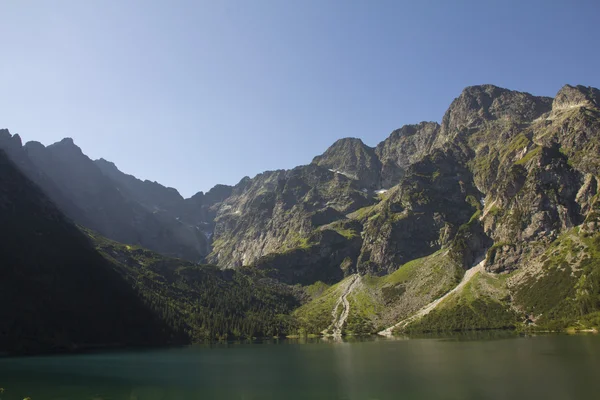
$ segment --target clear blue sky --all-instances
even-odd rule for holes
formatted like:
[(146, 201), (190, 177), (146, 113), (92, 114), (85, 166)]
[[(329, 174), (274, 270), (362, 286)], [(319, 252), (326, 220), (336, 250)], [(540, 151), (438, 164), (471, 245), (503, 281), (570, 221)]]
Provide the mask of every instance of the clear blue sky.
[(49, 144), (69, 136), (92, 158), (103, 157), (116, 163), (120, 170), (176, 188), (186, 197), (219, 183), (235, 184), (245, 175), (253, 176), (266, 169), (288, 168), (307, 163), (340, 137), (359, 137), (372, 147), (401, 125), (427, 120), (439, 121), (447, 107), (465, 86), (487, 83), (552, 97), (564, 83), (600, 87), (599, 1), (369, 1), (286, 0), (192, 1), (107, 0), (41, 1), (3, 0), (0, 4), (0, 124), (25, 139)]

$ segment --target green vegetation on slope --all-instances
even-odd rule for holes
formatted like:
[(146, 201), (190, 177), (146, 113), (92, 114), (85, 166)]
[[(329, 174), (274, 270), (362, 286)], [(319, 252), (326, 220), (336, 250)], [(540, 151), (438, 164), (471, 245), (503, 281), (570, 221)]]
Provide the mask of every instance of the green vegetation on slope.
[(373, 333), (377, 331), (373, 321), (373, 316), (378, 314), (383, 309), (382, 305), (375, 301), (373, 297), (365, 290), (360, 290), (360, 286), (359, 289), (349, 295), (348, 299), (350, 306), (350, 312), (347, 319), (345, 329), (345, 333), (355, 335), (363, 335)]
[(408, 325), (404, 330), (410, 332), (428, 332), (497, 329), (512, 329), (516, 327), (517, 321), (517, 314), (510, 309), (508, 293), (506, 285), (506, 275), (495, 276), (488, 274), (477, 273), (458, 293), (453, 293), (428, 314)]
[(298, 333), (302, 335), (317, 335), (329, 327), (332, 321), (332, 312), (336, 303), (341, 295), (345, 280), (344, 280), (326, 289), (318, 296), (311, 301), (297, 309), (293, 314), (297, 321)]
[(324, 226), (320, 229), (327, 229), (332, 230), (343, 236), (345, 238), (349, 240), (360, 236), (359, 226), (358, 226), (350, 221), (346, 220), (340, 220)]
[(574, 228), (562, 235), (534, 262), (542, 264), (540, 270), (534, 275), (522, 272), (521, 279), (516, 282), (513, 288), (515, 303), (525, 311), (535, 322), (535, 329), (561, 330), (570, 327), (583, 328), (600, 326), (600, 321), (598, 314), (600, 307), (600, 232), (588, 233), (581, 232), (579, 228)]
[[(404, 318), (452, 289), (460, 280), (464, 272), (459, 264), (449, 259), (447, 251), (441, 250), (431, 255), (408, 262), (391, 274), (380, 277), (371, 275), (362, 276), (360, 282), (347, 297), (350, 307), (349, 315), (343, 330), (343, 334), (369, 334), (374, 333)], [(318, 334), (330, 325), (334, 307), (341, 294), (344, 281), (330, 287), (294, 312), (302, 334)]]
[(94, 241), (99, 251), (117, 266), (118, 271), (134, 286), (140, 296), (176, 330), (184, 334), (192, 341), (215, 339), (265, 337), (287, 335), (295, 326), (293, 320), (289, 315), (292, 310), (299, 305), (290, 288), (275, 281), (265, 278), (262, 272), (250, 267), (245, 267), (238, 270), (222, 270), (215, 266), (207, 265), (197, 265), (178, 259), (170, 259), (148, 250), (111, 241), (89, 231), (84, 230)]
[(127, 283), (113, 270), (112, 266), (93, 247), (88, 240), (50, 201), (39, 188), (21, 173), (0, 149), (0, 352), (27, 353), (70, 351), (94, 347), (165, 344), (176, 339), (172, 332), (139, 298)]

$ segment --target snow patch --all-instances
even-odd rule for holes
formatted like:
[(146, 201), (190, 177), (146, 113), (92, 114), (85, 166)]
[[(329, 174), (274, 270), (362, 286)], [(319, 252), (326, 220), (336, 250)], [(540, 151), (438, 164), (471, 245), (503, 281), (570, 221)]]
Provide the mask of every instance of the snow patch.
[(346, 172), (332, 169), (329, 169), (329, 171), (346, 176), (347, 177), (354, 180), (357, 180), (357, 177), (353, 175)]
[(381, 194), (385, 193), (390, 189), (378, 189), (380, 190), (376, 190), (375, 193), (377, 194)]

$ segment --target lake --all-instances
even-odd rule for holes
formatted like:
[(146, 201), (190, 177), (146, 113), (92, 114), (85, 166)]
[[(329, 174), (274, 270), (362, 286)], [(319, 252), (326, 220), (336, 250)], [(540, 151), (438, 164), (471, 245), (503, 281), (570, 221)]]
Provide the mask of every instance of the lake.
[(555, 335), (528, 337), (508, 335), (498, 337), (489, 335), (440, 338), (358, 340), (341, 342), (317, 340), (304, 343), (291, 340), (257, 344), (222, 344), (153, 350), (104, 353), (67, 356), (49, 356), (0, 359), (0, 386), (6, 390), (0, 396), (1, 400), (21, 400), (27, 396), (34, 400), (98, 399), (149, 400), (227, 399), (541, 399), (594, 399), (600, 392), (600, 335)]

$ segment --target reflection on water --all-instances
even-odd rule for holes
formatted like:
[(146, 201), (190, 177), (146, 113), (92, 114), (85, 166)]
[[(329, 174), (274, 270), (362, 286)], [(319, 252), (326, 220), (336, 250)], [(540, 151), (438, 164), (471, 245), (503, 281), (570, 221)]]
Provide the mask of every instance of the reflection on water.
[(471, 341), (494, 340), (507, 339), (519, 337), (532, 336), (521, 334), (515, 331), (501, 330), (484, 330), (482, 331), (474, 331), (452, 332), (441, 334), (437, 333), (413, 334), (404, 338), (409, 339), (435, 339), (449, 341)]
[(600, 339), (599, 335), (520, 337), (514, 334), (484, 332), (473, 335), (453, 335), (442, 339), (422, 338), (401, 339), (371, 338), (349, 338), (340, 342), (320, 339), (302, 339), (265, 341), (251, 344), (242, 342), (222, 343), (161, 350), (52, 357), (0, 359), (0, 388), (6, 388), (1, 400), (20, 400), (28, 396), (35, 400), (98, 399), (113, 400), (276, 399), (493, 399), (521, 398), (568, 399), (596, 398), (600, 388)]

